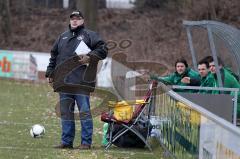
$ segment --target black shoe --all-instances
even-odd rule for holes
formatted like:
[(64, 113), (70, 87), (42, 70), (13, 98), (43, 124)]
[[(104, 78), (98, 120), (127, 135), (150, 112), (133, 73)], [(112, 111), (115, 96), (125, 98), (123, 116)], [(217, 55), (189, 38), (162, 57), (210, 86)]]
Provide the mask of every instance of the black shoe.
[(54, 148), (59, 149), (73, 149), (73, 146), (71, 145), (67, 145), (62, 144), (54, 146)]
[(87, 150), (91, 149), (91, 145), (81, 144), (81, 145), (76, 148), (82, 150)]

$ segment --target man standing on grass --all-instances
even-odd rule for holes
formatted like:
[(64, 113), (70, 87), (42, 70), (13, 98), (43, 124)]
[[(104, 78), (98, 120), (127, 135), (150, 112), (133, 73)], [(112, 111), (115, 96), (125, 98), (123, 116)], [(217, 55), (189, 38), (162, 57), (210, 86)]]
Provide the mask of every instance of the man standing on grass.
[[(64, 78), (64, 82), (70, 83), (72, 85), (82, 85), (88, 87), (92, 87), (94, 91), (96, 72), (88, 69), (90, 65), (96, 65), (99, 60), (106, 58), (108, 49), (107, 50), (106, 44), (100, 37), (97, 33), (84, 28), (84, 17), (80, 11), (73, 11), (70, 16), (70, 21), (69, 30), (61, 34), (56, 41), (51, 51), (51, 56), (49, 64), (45, 75), (48, 79), (50, 83), (54, 82), (54, 79), (59, 77), (54, 77), (54, 72), (60, 65), (64, 66), (65, 62), (73, 57), (77, 56), (79, 60), (79, 66), (70, 73), (68, 77)], [(84, 149), (90, 149), (92, 144), (93, 124), (92, 118), (90, 110), (90, 106), (89, 97), (90, 93), (89, 89), (84, 89), (84, 87), (76, 93), (63, 91), (64, 92), (59, 92), (60, 100), (60, 107), (62, 130), (61, 144), (54, 147), (57, 148), (63, 149), (68, 148), (73, 148), (73, 143), (75, 135), (74, 107), (76, 102), (80, 113), (81, 129), (81, 145), (77, 148)], [(90, 52), (86, 52), (89, 48)]]

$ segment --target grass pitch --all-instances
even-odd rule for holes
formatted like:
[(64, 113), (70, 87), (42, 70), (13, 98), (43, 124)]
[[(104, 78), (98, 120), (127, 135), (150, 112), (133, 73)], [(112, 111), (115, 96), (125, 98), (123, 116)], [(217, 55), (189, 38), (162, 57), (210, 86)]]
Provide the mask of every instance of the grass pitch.
[[(163, 158), (162, 154), (162, 150), (158, 143), (153, 143), (153, 152), (149, 152), (148, 149), (125, 149), (114, 147), (112, 147), (106, 152), (102, 146), (101, 148), (102, 130), (103, 123), (100, 120), (100, 116), (94, 117), (94, 124), (93, 147), (91, 150), (80, 150), (76, 149), (72, 150), (59, 150), (52, 148), (52, 146), (60, 143), (61, 132), (60, 121), (55, 112), (55, 106), (58, 100), (58, 95), (52, 92), (51, 87), (45, 84), (40, 84), (17, 82), (16, 81), (0, 80), (0, 89), (1, 87), (0, 96), (0, 159), (72, 159), (86, 159), (99, 159), (103, 158), (110, 159), (121, 159), (136, 158), (140, 159), (155, 158)], [(41, 138), (32, 138), (29, 132), (32, 125), (41, 124), (46, 128), (46, 134)], [(77, 120), (76, 129), (76, 136), (74, 146), (80, 145), (80, 122)], [(91, 106), (96, 106), (98, 103), (98, 99), (93, 97), (91, 100)]]

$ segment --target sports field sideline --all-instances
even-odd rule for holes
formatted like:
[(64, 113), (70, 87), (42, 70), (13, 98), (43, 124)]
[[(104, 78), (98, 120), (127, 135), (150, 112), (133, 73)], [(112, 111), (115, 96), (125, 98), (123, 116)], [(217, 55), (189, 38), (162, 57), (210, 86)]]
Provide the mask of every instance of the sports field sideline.
[[(102, 123), (99, 116), (94, 118), (94, 127), (93, 146), (92, 150), (81, 150), (76, 149), (72, 150), (57, 150), (51, 147), (54, 145), (59, 144), (61, 132), (60, 129), (60, 121), (55, 112), (55, 104), (57, 103), (58, 95), (52, 91), (51, 87), (45, 84), (38, 84), (22, 82), (10, 81), (0, 79), (0, 86), (1, 90), (0, 95), (0, 103), (1, 108), (0, 115), (0, 159), (12, 158), (21, 159), (44, 159), (80, 158), (95, 158), (120, 159), (137, 158), (141, 159), (148, 158), (163, 158), (163, 150), (156, 141), (152, 141), (153, 152), (148, 151), (148, 149), (125, 149), (114, 147), (110, 148), (109, 151), (105, 151), (103, 147), (101, 147), (102, 131)], [(46, 134), (41, 138), (35, 139), (31, 137), (29, 131), (33, 124), (42, 124), (46, 130)], [(78, 146), (80, 142), (80, 123), (77, 124), (77, 132), (74, 146)], [(92, 98), (91, 103), (92, 106), (96, 105), (100, 99)]]

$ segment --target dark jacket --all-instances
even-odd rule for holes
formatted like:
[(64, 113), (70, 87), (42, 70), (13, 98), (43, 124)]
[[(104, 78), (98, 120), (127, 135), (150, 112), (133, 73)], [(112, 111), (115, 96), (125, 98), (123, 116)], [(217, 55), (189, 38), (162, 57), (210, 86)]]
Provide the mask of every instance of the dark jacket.
[[(89, 66), (91, 67), (90, 64), (95, 65), (96, 68), (98, 60), (102, 60), (102, 59), (106, 58), (108, 49), (107, 48), (106, 44), (100, 37), (97, 33), (84, 28), (84, 26), (79, 26), (79, 27), (73, 30), (71, 29), (61, 34), (55, 42), (51, 51), (51, 57), (49, 61), (49, 64), (47, 68), (45, 76), (48, 77), (52, 77), (54, 80), (54, 71), (58, 69), (57, 68), (61, 67), (62, 68), (67, 67), (69, 66), (64, 66), (67, 62), (69, 65), (69, 60), (76, 56), (77, 56), (75, 52), (76, 48), (81, 41), (83, 41), (92, 51), (87, 55), (90, 56), (90, 63), (88, 67), (87, 65), (80, 65), (75, 70), (74, 68), (71, 72), (64, 80), (67, 84), (79, 84), (86, 85), (94, 88), (92, 90), (93, 92), (95, 85), (96, 72), (87, 71)], [(91, 80), (86, 81), (84, 76), (91, 76)]]

